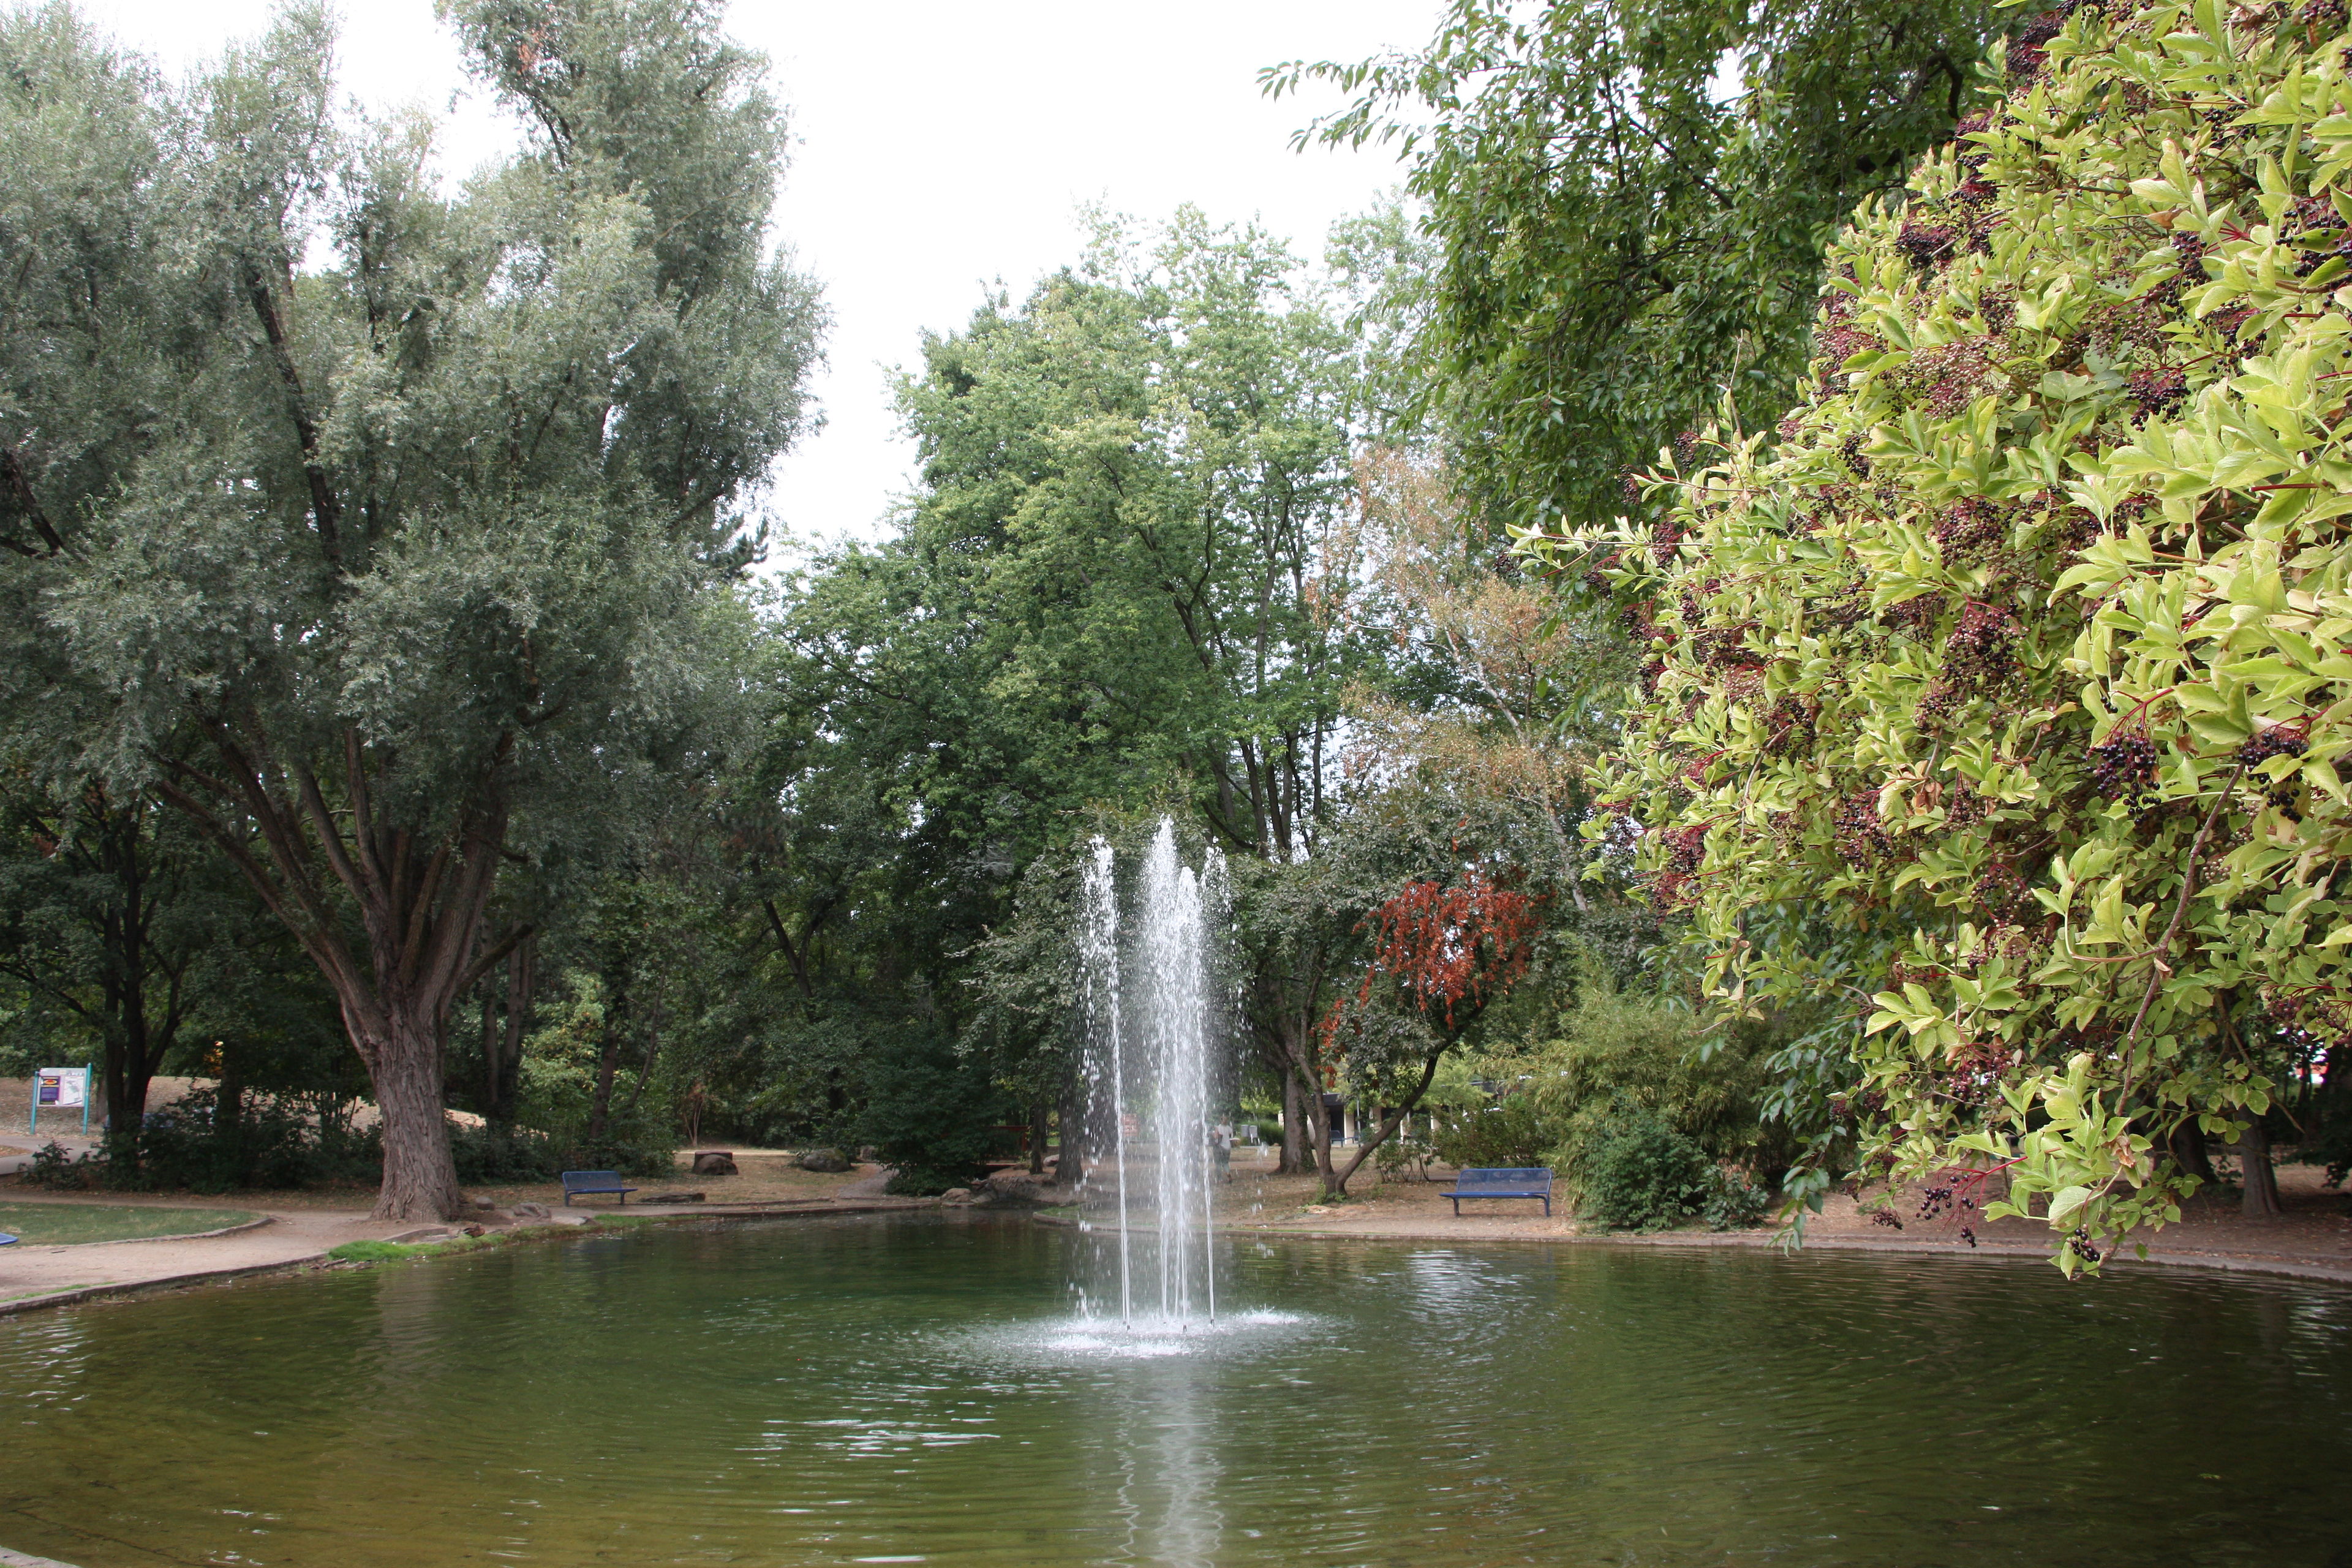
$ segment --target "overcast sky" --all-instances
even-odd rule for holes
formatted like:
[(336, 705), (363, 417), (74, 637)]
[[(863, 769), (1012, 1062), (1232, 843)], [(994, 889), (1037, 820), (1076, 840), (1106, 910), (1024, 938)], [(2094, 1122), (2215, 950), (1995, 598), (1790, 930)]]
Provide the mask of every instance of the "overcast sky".
[[(1205, 0), (1163, 7), (1067, 0), (905, 0), (890, 5), (734, 0), (730, 30), (771, 58), (796, 141), (778, 210), (781, 235), (824, 286), (835, 322), (819, 388), (828, 426), (782, 466), (772, 500), (777, 521), (804, 541), (877, 534), (910, 466), (888, 407), (887, 367), (914, 363), (920, 331), (960, 326), (996, 279), (1015, 291), (1076, 255), (1082, 202), (1156, 218), (1190, 201), (1222, 221), (1256, 218), (1314, 257), (1332, 219), (1365, 207), (1400, 177), (1388, 153), (1290, 152), (1287, 136), (1329, 98), (1263, 100), (1254, 79), (1258, 68), (1293, 58), (1350, 59), (1424, 43), (1437, 23), (1437, 0)], [(341, 84), (374, 106), (419, 101), (448, 117), (442, 149), (445, 173), (459, 174), (496, 153), (513, 132), (463, 77), (454, 46), (425, 0), (377, 0), (342, 6)], [(80, 0), (83, 10), (121, 39), (176, 70), (267, 25), (267, 0)]]

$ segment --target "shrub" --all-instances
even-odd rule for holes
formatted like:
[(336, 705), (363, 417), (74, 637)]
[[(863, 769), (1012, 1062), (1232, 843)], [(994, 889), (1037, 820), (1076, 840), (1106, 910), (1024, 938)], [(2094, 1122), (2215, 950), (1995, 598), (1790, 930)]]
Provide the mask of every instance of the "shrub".
[(653, 1133), (651, 1129), (638, 1129), (635, 1137), (610, 1136), (574, 1142), (564, 1153), (557, 1169), (612, 1170), (623, 1175), (648, 1178), (664, 1178), (676, 1173), (676, 1142)]
[(1440, 1114), (1433, 1145), (1438, 1159), (1454, 1167), (1532, 1167), (1543, 1163), (1549, 1149), (1559, 1141), (1559, 1127), (1532, 1095), (1522, 1092), (1511, 1094), (1490, 1105), (1450, 1110)]
[(1771, 1180), (1788, 1166), (1792, 1140), (1786, 1126), (1764, 1119), (1760, 1109), (1770, 1082), (1768, 1064), (1776, 1043), (1770, 1031), (1752, 1021), (1703, 1036), (1693, 1015), (1648, 998), (1621, 994), (1594, 971), (1579, 989), (1577, 1002), (1559, 1018), (1559, 1037), (1539, 1047), (1531, 1062), (1529, 1091), (1556, 1130), (1550, 1161), (1572, 1190), (1580, 1188), (1588, 1154), (1623, 1096), (1656, 1112), (1675, 1131), (1695, 1143), (1710, 1162), (1736, 1162)]
[(103, 1156), (103, 1179), (108, 1185), (125, 1190), (182, 1190), (217, 1194), (241, 1188), (289, 1189), (341, 1183), (363, 1184), (380, 1179), (382, 1153), (380, 1129), (353, 1130), (345, 1102), (320, 1096), (252, 1094), (243, 1097), (236, 1121), (223, 1124), (215, 1089), (196, 1089), (169, 1106), (150, 1113), (137, 1128), (110, 1136)]
[(1427, 1180), (1427, 1164), (1434, 1153), (1433, 1146), (1422, 1137), (1400, 1133), (1381, 1145), (1374, 1152), (1375, 1164), (1383, 1180), (1399, 1177), (1409, 1168), (1416, 1170), (1422, 1180)]
[(1009, 1119), (1013, 1109), (991, 1080), (985, 1064), (961, 1059), (946, 1041), (931, 1040), (879, 1054), (869, 1070), (865, 1136), (894, 1171), (887, 1190), (908, 1195), (932, 1195), (970, 1183), (982, 1174), (997, 1138), (992, 1124)]
[(2112, 5), (2053, 11), (2009, 52), (2007, 89), (1916, 171), (1903, 202), (1867, 205), (1832, 251), (1805, 402), (1773, 432), (1698, 432), (1649, 484), (1668, 516), (1557, 546), (1561, 567), (1599, 564), (1654, 656), (1624, 743), (1596, 781), (1595, 837), (1624, 840), (1633, 816), (1654, 906), (1678, 914), (1726, 1011), (1836, 1005), (1855, 1023), (1860, 1090), (1839, 1102), (1870, 1175), (1893, 1182), (2004, 1159), (2013, 1204), (2046, 1219), (2069, 1272), (2090, 1260), (2065, 1235), (2104, 1238), (2174, 1218), (2187, 1182), (2163, 1146), (2192, 1117), (2210, 1134), (2267, 1112), (2301, 1037), (2340, 1037), (2352, 985), (2352, 880), (2340, 873), (2352, 803), (2341, 770), (2352, 746), (2344, 628), (2352, 610), (2352, 425), (2339, 416), (2352, 347), (2342, 21), (2326, 5)]
[(461, 1185), (517, 1184), (551, 1181), (565, 1168), (587, 1168), (567, 1166), (553, 1140), (541, 1131), (524, 1128), (457, 1124), (450, 1128), (451, 1154)]
[(1611, 1229), (1666, 1229), (1700, 1212), (1717, 1187), (1717, 1171), (1697, 1144), (1671, 1127), (1659, 1114), (1622, 1093), (1612, 1098), (1607, 1116), (1591, 1140), (1583, 1162), (1582, 1195), (1584, 1215)]
[(78, 1191), (87, 1189), (104, 1171), (103, 1156), (92, 1151), (77, 1156), (58, 1142), (50, 1142), (35, 1152), (28, 1165), (20, 1171), (19, 1178), (24, 1184), (55, 1191)]
[(1701, 1214), (1710, 1228), (1720, 1232), (1747, 1228), (1759, 1224), (1769, 1206), (1772, 1195), (1768, 1188), (1753, 1181), (1746, 1173), (1731, 1167), (1717, 1166), (1713, 1173), (1712, 1183)]

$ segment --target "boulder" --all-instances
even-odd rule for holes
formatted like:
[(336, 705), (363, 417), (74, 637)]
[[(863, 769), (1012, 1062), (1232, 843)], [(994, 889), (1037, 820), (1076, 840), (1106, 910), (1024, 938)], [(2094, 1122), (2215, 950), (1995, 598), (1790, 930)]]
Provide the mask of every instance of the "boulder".
[(850, 1170), (853, 1164), (837, 1148), (824, 1148), (806, 1152), (799, 1156), (796, 1163), (801, 1169), (812, 1172), (826, 1173), (837, 1173)]
[(488, 1197), (477, 1195), (467, 1200), (473, 1208), (479, 1211), (494, 1210), (497, 1206), (495, 1200)]
[(550, 1216), (551, 1211), (547, 1205), (534, 1202), (523, 1202), (514, 1205), (511, 1212), (518, 1218), (544, 1220)]
[(969, 1187), (956, 1187), (949, 1189), (940, 1195), (943, 1201), (950, 1204), (968, 1204), (972, 1201), (973, 1194)]
[(1007, 1170), (992, 1173), (974, 1197), (979, 1206), (1014, 1208), (1034, 1208), (1052, 1206), (1065, 1200), (1042, 1180), (1021, 1171)]
[(694, 1154), (691, 1165), (692, 1173), (709, 1175), (726, 1174), (730, 1175), (738, 1173), (738, 1168), (730, 1151), (700, 1151)]

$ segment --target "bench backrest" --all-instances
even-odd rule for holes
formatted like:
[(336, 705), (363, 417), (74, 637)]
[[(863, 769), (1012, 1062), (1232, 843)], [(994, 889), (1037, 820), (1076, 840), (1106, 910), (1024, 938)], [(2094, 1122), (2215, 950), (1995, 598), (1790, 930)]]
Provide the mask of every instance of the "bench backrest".
[(1547, 1168), (1466, 1168), (1458, 1172), (1457, 1188), (1487, 1186), (1520, 1188), (1527, 1187), (1549, 1187), (1554, 1174)]
[(566, 1190), (577, 1190), (584, 1186), (619, 1186), (622, 1179), (615, 1171), (569, 1171), (562, 1173), (562, 1184)]

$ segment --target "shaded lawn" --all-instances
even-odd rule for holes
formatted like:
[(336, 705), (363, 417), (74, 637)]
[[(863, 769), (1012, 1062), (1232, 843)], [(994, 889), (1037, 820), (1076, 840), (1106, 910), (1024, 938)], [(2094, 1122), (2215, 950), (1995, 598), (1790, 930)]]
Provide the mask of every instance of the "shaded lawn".
[(58, 1245), (131, 1239), (212, 1231), (250, 1221), (258, 1216), (248, 1211), (215, 1208), (152, 1207), (110, 1205), (0, 1203), (0, 1232), (16, 1235), (23, 1243)]

